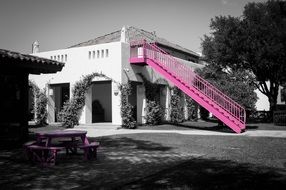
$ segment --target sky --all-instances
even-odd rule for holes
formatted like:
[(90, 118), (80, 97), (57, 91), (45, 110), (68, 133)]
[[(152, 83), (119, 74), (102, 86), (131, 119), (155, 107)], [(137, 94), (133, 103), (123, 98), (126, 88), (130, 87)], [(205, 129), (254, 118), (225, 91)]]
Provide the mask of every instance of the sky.
[(16, 51), (23, 53), (31, 53), (32, 43), (37, 40), (40, 44), (40, 51), (45, 51), (63, 49), (78, 43), (86, 41), (112, 32), (120, 29), (124, 26), (134, 26), (151, 32), (155, 30), (157, 35), (196, 52), (201, 52), (201, 40), (205, 34), (209, 34), (210, 31), (209, 26), (211, 18), (221, 15), (227, 15), (238, 16), (242, 15), (243, 8), (249, 2), (263, 2), (266, 0), (1, 0), (0, 5), (0, 49), (6, 49)]

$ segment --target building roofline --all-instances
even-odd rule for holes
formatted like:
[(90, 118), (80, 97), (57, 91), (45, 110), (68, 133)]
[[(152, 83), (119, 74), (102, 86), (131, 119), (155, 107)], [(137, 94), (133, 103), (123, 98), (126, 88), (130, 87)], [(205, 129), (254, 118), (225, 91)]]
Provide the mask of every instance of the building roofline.
[[(200, 55), (193, 51), (171, 42), (163, 38), (159, 37), (155, 34), (151, 32), (132, 26), (128, 26), (130, 27), (127, 27), (127, 33), (130, 41), (140, 40), (138, 39), (140, 38), (144, 38), (162, 45), (166, 47), (168, 47), (181, 52), (189, 54), (193, 56), (200, 57)], [(69, 47), (68, 48), (82, 47), (87, 46), (96, 45), (105, 43), (116, 42), (120, 41), (121, 34), (121, 30), (116, 30), (116, 31), (103, 35), (93, 39), (87, 40), (87, 41), (76, 44)]]
[(51, 73), (55, 73), (59, 71), (61, 71), (65, 64), (64, 63), (53, 60), (48, 59), (39, 57), (32, 55), (24, 54), (17, 52), (12, 51), (3, 49), (0, 49), (0, 67), (1, 67), (9, 69), (18, 68), (22, 68), (26, 71), (32, 74)]

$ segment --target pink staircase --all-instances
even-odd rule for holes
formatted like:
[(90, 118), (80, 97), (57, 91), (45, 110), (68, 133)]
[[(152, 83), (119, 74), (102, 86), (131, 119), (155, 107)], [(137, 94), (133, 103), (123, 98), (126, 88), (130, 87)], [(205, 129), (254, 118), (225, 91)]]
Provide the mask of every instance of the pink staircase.
[(163, 50), (153, 43), (148, 43), (144, 40), (140, 41), (132, 42), (130, 43), (131, 49), (131, 54), (130, 63), (140, 65), (144, 65), (148, 64), (150, 66), (159, 73), (165, 78), (170, 81), (188, 95), (194, 100), (214, 115), (225, 124), (238, 134), (245, 130), (245, 124), (246, 116), (244, 108), (234, 101), (211, 84), (192, 71), (192, 69), (178, 62), (175, 58), (171, 56)]

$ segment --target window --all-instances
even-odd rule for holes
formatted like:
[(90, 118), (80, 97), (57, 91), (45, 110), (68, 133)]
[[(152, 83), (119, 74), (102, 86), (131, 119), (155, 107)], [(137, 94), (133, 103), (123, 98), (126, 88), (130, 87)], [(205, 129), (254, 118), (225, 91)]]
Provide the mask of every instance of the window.
[(50, 56), (50, 59), (53, 59), (53, 56)]
[(61, 56), (61, 62), (65, 61), (64, 60), (64, 56), (62, 54)]
[(90, 60), (91, 58), (91, 51), (89, 51), (89, 56), (88, 56)]
[(93, 51), (93, 59), (95, 59), (95, 51)]
[(54, 56), (54, 60), (56, 60), (56, 56)]
[(105, 53), (106, 57), (109, 57), (109, 50), (107, 49), (106, 48)]
[(56, 60), (60, 61), (60, 55), (58, 55), (58, 59)]
[(101, 50), (101, 56), (103, 59), (104, 55), (104, 50)]
[(65, 63), (67, 60), (67, 54), (65, 54)]
[(101, 51), (97, 50), (97, 58), (101, 57), (100, 56), (100, 52)]

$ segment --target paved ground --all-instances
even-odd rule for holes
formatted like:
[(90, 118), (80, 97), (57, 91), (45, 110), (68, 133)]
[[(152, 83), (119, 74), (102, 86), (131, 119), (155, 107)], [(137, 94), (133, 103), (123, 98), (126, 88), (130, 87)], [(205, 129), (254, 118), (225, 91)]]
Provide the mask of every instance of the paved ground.
[(76, 126), (75, 129), (82, 130), (88, 130), (88, 137), (96, 137), (105, 136), (126, 134), (149, 133), (171, 133), (187, 135), (191, 135), (224, 136), (250, 136), (265, 137), (269, 137), (286, 138), (286, 126), (276, 126), (272, 124), (251, 124), (247, 126), (247, 130), (240, 134), (236, 134), (230, 129), (226, 127), (222, 128), (218, 128), (215, 123), (207, 122), (186, 122), (177, 126), (165, 124), (166, 125), (153, 126), (145, 127), (147, 126), (142, 126), (135, 130), (122, 129), (117, 126), (105, 125), (84, 125)]
[[(138, 130), (129, 130), (131, 134), (127, 134), (125, 130), (119, 129), (96, 129), (88, 130), (89, 136), (97, 136), (89, 139), (101, 142), (97, 161), (89, 162), (82, 161), (82, 155), (68, 157), (64, 154), (60, 155), (59, 164), (51, 168), (43, 168), (30, 164), (24, 159), (21, 148), (9, 150), (1, 150), (0, 157), (0, 189), (283, 189), (286, 185), (286, 138), (278, 134), (269, 137), (259, 136), (251, 136), (247, 133), (239, 135), (233, 134), (229, 132), (202, 130), (200, 135), (197, 129), (184, 129), (178, 130), (173, 126), (159, 126), (161, 133), (157, 129), (140, 129), (139, 133), (134, 133)], [(268, 133), (272, 131), (284, 134), (283, 130), (266, 130), (266, 126), (253, 128), (249, 131)], [(31, 131), (58, 129), (55, 127), (50, 127), (45, 129), (38, 128)], [(114, 134), (119, 131), (125, 134)], [(168, 133), (161, 132), (168, 129)], [(113, 134), (112, 136), (103, 136), (108, 134)], [(178, 131), (185, 131), (184, 134)]]

